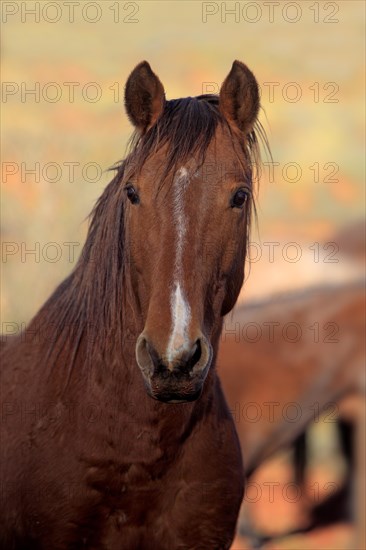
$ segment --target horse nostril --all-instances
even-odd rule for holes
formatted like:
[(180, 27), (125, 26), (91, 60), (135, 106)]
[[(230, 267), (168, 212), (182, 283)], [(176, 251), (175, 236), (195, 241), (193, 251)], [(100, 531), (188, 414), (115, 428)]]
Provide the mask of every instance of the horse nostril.
[(191, 349), (188, 356), (186, 356), (185, 360), (181, 367), (187, 373), (192, 373), (197, 374), (201, 372), (206, 370), (207, 366), (210, 364), (212, 356), (212, 350), (211, 346), (205, 337), (203, 335), (197, 339), (195, 343)]
[(212, 347), (208, 340), (202, 335), (197, 341), (199, 344), (197, 349), (194, 355), (196, 361), (195, 366), (199, 369), (203, 371), (207, 369), (207, 367), (211, 364), (212, 356), (213, 350), (212, 352)]
[(186, 363), (186, 367), (190, 370), (198, 363), (200, 359), (202, 354), (202, 350), (201, 343), (200, 339), (197, 339), (195, 343), (190, 352), (188, 359)]
[(137, 362), (143, 373), (149, 377), (153, 375), (154, 371), (157, 361), (157, 355), (155, 351), (152, 347), (148, 340), (142, 335), (140, 335), (137, 341), (135, 350)]
[(151, 343), (147, 340), (146, 341), (146, 348), (152, 362), (155, 367), (159, 365), (160, 359), (159, 355)]

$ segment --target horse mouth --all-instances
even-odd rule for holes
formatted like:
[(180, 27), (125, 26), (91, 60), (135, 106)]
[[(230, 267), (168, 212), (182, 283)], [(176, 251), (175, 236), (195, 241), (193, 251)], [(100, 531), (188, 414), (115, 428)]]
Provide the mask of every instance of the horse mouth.
[(170, 381), (162, 380), (154, 377), (149, 379), (144, 378), (145, 389), (148, 395), (155, 400), (160, 402), (173, 404), (194, 402), (199, 399), (202, 393), (204, 385), (204, 379), (201, 378), (189, 381), (189, 383), (175, 384)]
[(149, 387), (148, 393), (152, 398), (161, 402), (172, 404), (187, 403), (195, 401), (201, 396), (202, 391), (202, 387), (196, 391), (188, 394), (184, 393), (166, 392), (153, 392)]

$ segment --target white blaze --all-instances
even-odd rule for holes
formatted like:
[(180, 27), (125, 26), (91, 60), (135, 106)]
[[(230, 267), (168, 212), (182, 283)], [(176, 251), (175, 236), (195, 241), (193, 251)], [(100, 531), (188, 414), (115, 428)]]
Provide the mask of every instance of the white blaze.
[(174, 183), (174, 188), (173, 215), (175, 220), (177, 235), (177, 248), (175, 260), (175, 271), (174, 275), (176, 279), (182, 278), (182, 260), (184, 239), (186, 232), (186, 225), (184, 215), (184, 209), (183, 198), (186, 187), (189, 182), (188, 173), (186, 168), (182, 167), (177, 173)]
[(175, 285), (175, 289), (172, 293), (171, 298), (171, 310), (173, 325), (168, 345), (167, 354), (167, 358), (169, 362), (173, 361), (175, 356), (184, 348), (187, 341), (187, 329), (189, 325), (190, 317), (190, 308), (185, 299), (179, 282)]
[(177, 354), (181, 352), (188, 340), (187, 331), (191, 317), (189, 304), (186, 301), (182, 287), (183, 271), (182, 263), (184, 242), (186, 233), (186, 222), (184, 214), (184, 205), (183, 201), (184, 193), (189, 183), (188, 170), (183, 167), (177, 172), (173, 186), (174, 198), (173, 209), (173, 213), (177, 236), (176, 253), (174, 264), (174, 283), (170, 301), (171, 305), (172, 329), (169, 340), (166, 355), (168, 362), (172, 362)]

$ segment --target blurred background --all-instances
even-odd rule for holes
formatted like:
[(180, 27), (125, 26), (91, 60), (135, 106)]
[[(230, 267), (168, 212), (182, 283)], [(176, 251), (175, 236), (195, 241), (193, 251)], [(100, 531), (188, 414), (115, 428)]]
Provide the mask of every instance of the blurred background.
[[(9, 334), (19, 331), (76, 263), (87, 231), (87, 216), (112, 174), (106, 170), (124, 156), (131, 128), (123, 109), (123, 86), (134, 65), (146, 58), (165, 86), (168, 99), (218, 91), (235, 58), (245, 62), (253, 71), (260, 85), (263, 109), (260, 116), (271, 146), (273, 161), (263, 153), (264, 164), (257, 199), (258, 223), (253, 227), (245, 282), (236, 312), (228, 321), (241, 328), (225, 332), (218, 366), (239, 431), (244, 454), (256, 445), (250, 470), (252, 487), (261, 487), (260, 498), (248, 497), (244, 502), (238, 537), (232, 548), (242, 549), (261, 544), (266, 548), (359, 548), (363, 500), (351, 487), (362, 486), (364, 471), (360, 457), (365, 442), (357, 436), (364, 404), (356, 389), (364, 389), (364, 295), (363, 288), (365, 227), (364, 194), (364, 35), (365, 7), (363, 2), (243, 2), (155, 1), (123, 2), (2, 2), (1, 207), (2, 256), (1, 295), (2, 332)], [(297, 430), (279, 418), (268, 418), (261, 443), (245, 436), (259, 433), (259, 424), (245, 417), (246, 404), (255, 402), (263, 413), (265, 403), (297, 403), (302, 410)], [(326, 500), (328, 483), (345, 492), (333, 509), (345, 511), (316, 526), (314, 506)], [(300, 497), (285, 497), (282, 484), (295, 482), (300, 491)], [(274, 338), (265, 343), (264, 327), (277, 322)], [(257, 369), (258, 384), (247, 385), (246, 369)], [(302, 413), (319, 403), (319, 419)], [(262, 332), (257, 340), (247, 329), (249, 324)], [(301, 328), (301, 339), (295, 340), (290, 327)], [(230, 377), (234, 369), (238, 393), (233, 392)], [(346, 479), (355, 459), (358, 465), (351, 480)], [(267, 396), (266, 381), (277, 373)], [(316, 498), (310, 498), (310, 486), (319, 488)], [(282, 485), (271, 493), (270, 484), (274, 480)]]

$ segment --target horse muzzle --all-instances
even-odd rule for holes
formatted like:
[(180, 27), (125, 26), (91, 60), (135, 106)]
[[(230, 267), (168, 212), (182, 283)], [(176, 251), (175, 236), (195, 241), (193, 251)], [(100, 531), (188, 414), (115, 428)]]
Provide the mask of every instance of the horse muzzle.
[(146, 333), (143, 332), (139, 337), (136, 344), (136, 359), (142, 373), (148, 394), (155, 399), (168, 403), (180, 403), (193, 401), (199, 398), (212, 360), (212, 346), (202, 334), (191, 344), (185, 346), (173, 359), (159, 354)]

